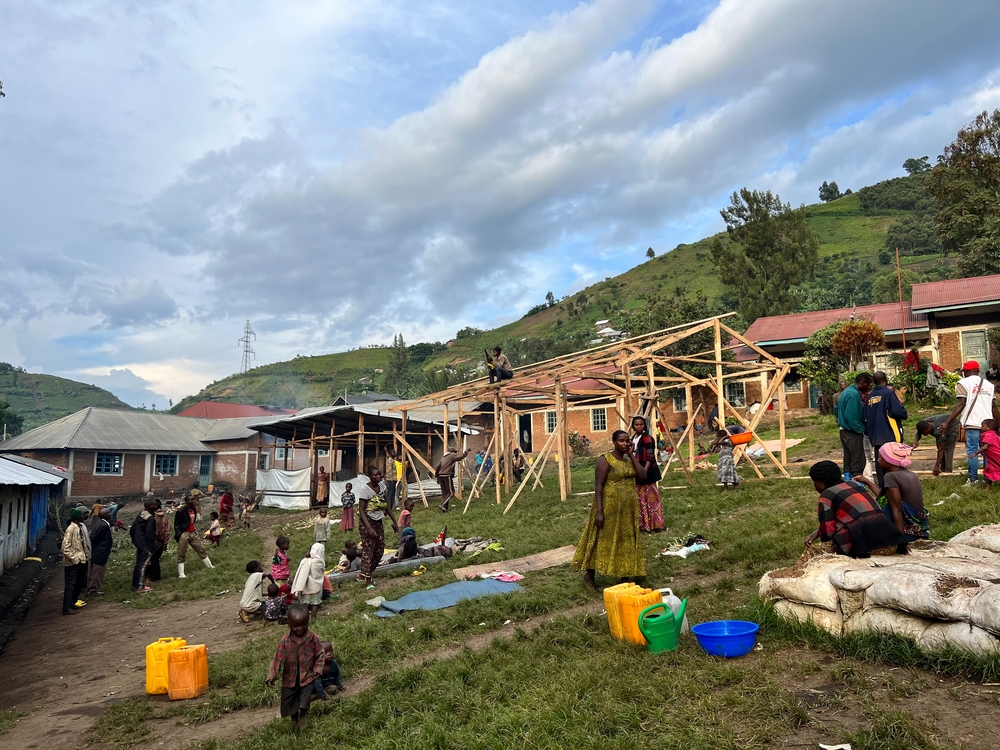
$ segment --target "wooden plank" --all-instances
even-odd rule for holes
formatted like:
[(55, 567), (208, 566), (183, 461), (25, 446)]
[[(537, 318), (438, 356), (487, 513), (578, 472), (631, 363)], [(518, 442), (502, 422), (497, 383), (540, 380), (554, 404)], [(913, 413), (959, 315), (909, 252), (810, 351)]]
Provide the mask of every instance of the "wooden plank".
[(499, 391), (494, 392), (494, 433), (497, 438), (494, 442), (494, 461), (493, 470), (495, 477), (495, 493), (497, 506), (501, 503), (501, 489), (499, 460), (503, 439), (503, 426), (500, 411), (500, 400)]
[(566, 546), (516, 559), (463, 567), (454, 570), (455, 577), (462, 580), (484, 573), (509, 571), (523, 574), (528, 572), (550, 568), (570, 563), (575, 553), (575, 548), (572, 544)]
[(495, 431), (484, 453), (484, 461), (479, 467), (467, 500), (463, 512), (464, 515), (467, 511), (472, 499), (477, 495), (477, 484), (482, 476), (485, 463), (485, 456), (489, 455), (491, 449), (496, 436)]

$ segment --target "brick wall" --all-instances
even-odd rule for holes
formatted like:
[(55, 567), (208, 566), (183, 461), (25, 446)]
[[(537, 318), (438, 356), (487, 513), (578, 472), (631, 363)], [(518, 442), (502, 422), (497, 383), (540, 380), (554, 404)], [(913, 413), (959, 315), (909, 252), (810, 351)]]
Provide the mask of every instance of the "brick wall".
[(170, 491), (180, 492), (198, 485), (200, 465), (200, 454), (178, 454), (177, 475), (164, 475), (161, 482), (159, 475), (155, 474), (155, 453), (149, 453), (149, 475), (147, 483), (146, 466), (146, 453), (123, 452), (122, 475), (98, 475), (94, 473), (96, 451), (78, 451), (74, 452), (72, 498), (126, 497), (143, 495), (147, 488), (158, 494)]
[[(617, 429), (624, 429), (614, 405), (609, 404), (604, 406), (570, 407), (567, 414), (568, 428), (570, 432), (577, 432), (588, 437), (591, 441), (591, 453), (606, 451), (611, 447), (611, 434)], [(532, 447), (534, 453), (539, 453), (543, 448), (550, 435), (545, 429), (546, 425), (546, 411), (532, 412)], [(605, 430), (594, 430), (592, 420), (592, 409), (605, 409)]]
[(960, 334), (959, 332), (943, 332), (937, 334), (937, 338), (938, 364), (944, 369), (948, 371), (954, 371), (961, 366), (963, 362), (962, 357)]

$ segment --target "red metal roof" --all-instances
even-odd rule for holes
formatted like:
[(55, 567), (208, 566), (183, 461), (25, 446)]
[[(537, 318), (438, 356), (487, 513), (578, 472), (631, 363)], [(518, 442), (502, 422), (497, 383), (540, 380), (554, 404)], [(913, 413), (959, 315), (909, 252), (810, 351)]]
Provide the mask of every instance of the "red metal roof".
[[(744, 335), (749, 340), (759, 344), (780, 342), (791, 342), (804, 340), (817, 331), (835, 322), (850, 319), (853, 313), (855, 319), (872, 320), (881, 326), (886, 332), (899, 331), (901, 327), (901, 312), (899, 303), (882, 304), (793, 314), (760, 318), (753, 323)], [(927, 329), (927, 320), (925, 315), (912, 313), (910, 303), (906, 302), (903, 306), (906, 330)]]
[(206, 400), (193, 405), (179, 413), (178, 416), (208, 419), (219, 419), (266, 416), (277, 416), (296, 413), (295, 409), (290, 409), (223, 402), (211, 401)]
[(988, 302), (1000, 302), (1000, 275), (984, 276), (914, 284), (912, 288), (912, 308), (922, 312), (937, 309)]

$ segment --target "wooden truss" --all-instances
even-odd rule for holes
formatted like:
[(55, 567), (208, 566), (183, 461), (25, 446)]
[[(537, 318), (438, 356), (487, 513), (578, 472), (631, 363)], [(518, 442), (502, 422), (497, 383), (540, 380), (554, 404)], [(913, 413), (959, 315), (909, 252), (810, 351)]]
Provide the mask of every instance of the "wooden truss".
[[(655, 424), (661, 403), (674, 390), (683, 390), (688, 406), (688, 422), (678, 442), (668, 430), (667, 436), (691, 485), (695, 451), (694, 419), (701, 407), (693, 409), (692, 392), (695, 387), (705, 387), (717, 396), (721, 420), (732, 416), (763, 444), (756, 431), (769, 403), (777, 397), (780, 438), (780, 458), (765, 447), (765, 454), (783, 476), (788, 478), (785, 429), (784, 382), (790, 366), (754, 344), (724, 322), (732, 314), (712, 317), (611, 343), (515, 369), (514, 378), (491, 385), (486, 378), (458, 384), (447, 389), (387, 410), (401, 410), (405, 418), (407, 410), (424, 409), (466, 400), (493, 402), (494, 434), (490, 443), (495, 468), (504, 457), (504, 480), (495, 482), (496, 503), (501, 503), (501, 484), (516, 491), (503, 512), (507, 512), (532, 477), (537, 488), (544, 465), (554, 453), (562, 501), (573, 490), (569, 462), (568, 404), (596, 403), (612, 398), (622, 405), (618, 410), (623, 428), (628, 428), (627, 415), (643, 414), (649, 424)], [(511, 488), (512, 452), (517, 443), (517, 414), (542, 409), (556, 412), (556, 428), (517, 488)], [(760, 410), (748, 419), (725, 399), (725, 381), (764, 375)], [(672, 355), (671, 347), (701, 332), (713, 333), (714, 348), (694, 355)], [(758, 361), (738, 362), (726, 353), (744, 347), (752, 351)], [(735, 461), (745, 458), (759, 477), (764, 476), (742, 446), (737, 446)], [(714, 375), (698, 377), (685, 371), (693, 366), (714, 371)], [(483, 490), (478, 476), (468, 501)], [(681, 460), (679, 450), (687, 440), (688, 462)]]

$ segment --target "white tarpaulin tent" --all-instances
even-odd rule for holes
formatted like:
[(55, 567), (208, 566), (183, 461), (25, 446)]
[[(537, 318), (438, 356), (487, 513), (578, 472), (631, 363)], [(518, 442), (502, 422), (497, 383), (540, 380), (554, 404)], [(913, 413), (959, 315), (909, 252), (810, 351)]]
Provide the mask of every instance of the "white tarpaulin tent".
[(310, 487), (311, 473), (308, 468), (290, 471), (273, 468), (257, 472), (256, 487), (258, 491), (264, 490), (264, 494), (260, 504), (266, 507), (275, 507), (288, 510), (308, 510), (310, 506)]
[[(330, 490), (329, 507), (342, 507), (341, 496), (346, 490), (346, 483), (352, 483), (352, 492), (356, 495), (361, 486), (368, 483), (369, 479), (364, 475), (359, 475), (350, 479), (339, 481), (331, 481)], [(424, 494), (428, 497), (440, 497), (441, 493), (439, 483), (433, 479), (426, 479), (421, 481), (424, 490)], [(407, 488), (407, 493), (409, 497), (420, 500), (420, 491), (416, 483), (408, 483)], [(400, 505), (397, 499), (396, 507), (398, 512)]]

